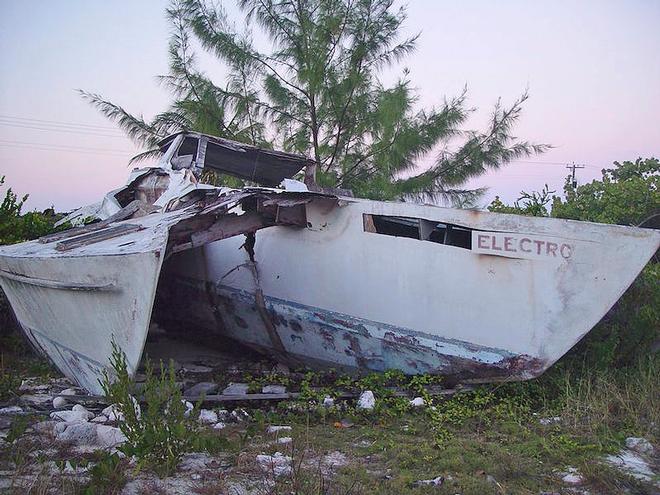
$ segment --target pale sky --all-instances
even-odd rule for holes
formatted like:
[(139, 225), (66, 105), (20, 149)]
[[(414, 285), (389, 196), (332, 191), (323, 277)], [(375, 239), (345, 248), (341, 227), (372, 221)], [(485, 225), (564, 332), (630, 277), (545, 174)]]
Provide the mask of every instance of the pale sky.
[[(566, 173), (565, 164), (573, 162), (587, 165), (577, 173), (581, 184), (601, 175), (599, 170), (615, 161), (660, 155), (660, 0), (546, 2), (474, 0), (455, 1), (409, 0), (406, 32), (421, 32), (417, 51), (405, 61), (413, 84), (419, 90), (420, 106), (433, 106), (469, 87), (469, 105), (478, 108), (469, 125), (477, 128), (488, 117), (498, 97), (508, 104), (528, 88), (531, 95), (515, 133), (524, 139), (551, 144), (556, 148), (526, 163), (512, 163), (469, 184), (491, 188), (481, 203), (486, 205), (496, 194), (511, 202), (520, 190), (540, 190), (545, 183), (560, 192)], [(0, 173), (18, 194), (30, 193), (29, 209), (53, 206), (62, 211), (98, 200), (109, 190), (124, 184), (129, 172), (127, 161), (137, 150), (121, 133), (76, 94), (76, 87), (98, 93), (129, 110), (150, 117), (166, 108), (170, 98), (154, 77), (167, 72), (168, 25), (163, 12), (168, 2), (153, 0), (126, 1), (70, 0), (53, 1), (0, 0)], [(221, 67), (211, 65), (211, 57), (202, 57), (204, 70), (221, 84), (225, 75)], [(232, 2), (224, 1), (229, 13), (238, 13)], [(393, 73), (387, 73), (383, 80), (392, 81)]]

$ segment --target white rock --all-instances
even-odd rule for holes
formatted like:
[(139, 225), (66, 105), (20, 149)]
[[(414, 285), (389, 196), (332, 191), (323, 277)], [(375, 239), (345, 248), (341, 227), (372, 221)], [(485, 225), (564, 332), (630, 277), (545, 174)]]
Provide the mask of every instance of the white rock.
[(102, 415), (108, 418), (108, 421), (116, 422), (124, 420), (124, 415), (119, 410), (116, 404), (113, 404), (102, 410)]
[(541, 418), (539, 421), (540, 424), (545, 426), (553, 424), (560, 423), (561, 421), (561, 417), (556, 417)]
[(346, 455), (339, 451), (335, 451), (327, 454), (323, 457), (322, 461), (322, 465), (328, 468), (332, 469), (345, 466), (348, 464), (348, 459)]
[(650, 481), (655, 475), (648, 463), (640, 456), (636, 453), (629, 450), (624, 450), (616, 455), (610, 455), (605, 458), (608, 463), (614, 466), (636, 478), (643, 481)]
[(222, 421), (229, 419), (230, 415), (229, 411), (225, 409), (221, 409), (217, 411), (217, 412), (219, 420), (223, 420)]
[(414, 486), (441, 486), (445, 479), (442, 475), (432, 479), (424, 480), (419, 480), (414, 483)]
[(357, 407), (358, 409), (367, 410), (372, 410), (375, 406), (375, 398), (373, 392), (369, 390), (362, 392), (358, 400)]
[(102, 415), (97, 416), (90, 420), (91, 422), (96, 423), (104, 423), (108, 422), (108, 418), (104, 415), (100, 414)]
[(568, 467), (564, 473), (560, 473), (563, 482), (570, 485), (579, 485), (584, 483), (584, 479), (579, 472), (576, 467)]
[(245, 383), (234, 383), (232, 382), (221, 392), (225, 395), (244, 395), (248, 393), (249, 385)]
[(421, 407), (425, 405), (425, 400), (421, 397), (416, 397), (410, 401), (410, 405), (413, 407)]
[(184, 393), (185, 396), (193, 397), (194, 398), (203, 395), (208, 395), (217, 391), (218, 389), (218, 384), (211, 382), (199, 382), (187, 389)]
[(266, 430), (268, 434), (273, 434), (277, 433), (281, 431), (291, 431), (292, 427), (290, 426), (269, 426)]
[(53, 400), (52, 405), (53, 403), (53, 408), (57, 409), (61, 409), (65, 407), (67, 403), (66, 399), (62, 397), (55, 397)]
[(216, 412), (211, 410), (205, 409), (201, 409), (199, 413), (199, 422), (205, 424), (214, 424), (218, 422), (218, 416)]
[(62, 422), (55, 422), (55, 424), (53, 428), (53, 433), (56, 437), (63, 432), (68, 427), (70, 423)]
[(326, 396), (323, 400), (323, 406), (329, 408), (334, 406), (334, 400), (332, 397), (328, 396)]
[(0, 415), (10, 415), (19, 414), (23, 412), (22, 408), (18, 406), (10, 406), (8, 407), (0, 408)]
[(250, 419), (250, 415), (243, 409), (238, 408), (240, 409), (236, 409), (231, 412), (230, 417), (234, 420), (238, 422), (246, 421)]
[(288, 444), (293, 442), (291, 441), (293, 441), (291, 437), (282, 437), (277, 439), (276, 443), (281, 444)]
[(78, 404), (75, 404), (72, 408), (71, 410), (74, 411), (86, 414), (90, 417), (90, 420), (94, 415), (82, 405)]
[(71, 396), (79, 394), (78, 393), (78, 391), (74, 388), (68, 388), (66, 389), (61, 391), (59, 395)]
[(291, 466), (292, 458), (284, 455), (278, 451), (273, 455), (257, 455), (256, 458), (258, 464), (264, 473), (271, 473), (276, 477), (290, 474), (292, 470)]
[(216, 430), (223, 429), (227, 426), (226, 425), (224, 422), (217, 422), (213, 427), (213, 429), (218, 429)]
[(262, 393), (267, 394), (282, 394), (286, 393), (286, 387), (282, 385), (267, 385), (262, 387)]
[(57, 434), (56, 439), (62, 442), (70, 442), (79, 445), (96, 445), (97, 441), (97, 425), (88, 422), (69, 423), (62, 432)]
[[(102, 415), (107, 417), (108, 421), (115, 422), (120, 422), (125, 420), (125, 416), (123, 412), (120, 411), (118, 404), (111, 404), (111, 405), (103, 409), (101, 413)], [(138, 401), (134, 397), (130, 396), (135, 414), (138, 419), (141, 417), (141, 408)]]
[(51, 413), (50, 417), (57, 420), (66, 422), (68, 423), (85, 422), (89, 421), (94, 415), (88, 411), (75, 411), (73, 410), (69, 411), (65, 410), (63, 411), (58, 411)]
[(87, 447), (111, 449), (125, 442), (126, 438), (119, 428), (87, 422), (78, 422), (76, 423), (58, 423), (55, 427), (57, 440), (63, 442), (70, 442), (79, 447)]
[(653, 455), (654, 451), (654, 447), (647, 439), (639, 437), (628, 437), (625, 442), (627, 448), (636, 452), (640, 454), (647, 455)]
[(108, 449), (116, 447), (124, 443), (127, 439), (126, 437), (120, 429), (115, 427), (104, 425), (96, 425), (96, 431), (97, 435), (96, 444), (101, 447)]
[(194, 405), (190, 402), (182, 399), (182, 403), (185, 405), (186, 411), (184, 412), (184, 416), (187, 417), (189, 417), (194, 408)]

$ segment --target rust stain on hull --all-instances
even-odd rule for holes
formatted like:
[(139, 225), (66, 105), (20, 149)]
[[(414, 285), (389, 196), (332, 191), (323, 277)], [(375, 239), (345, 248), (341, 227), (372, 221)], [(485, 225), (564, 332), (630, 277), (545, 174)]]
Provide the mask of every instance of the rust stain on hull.
[[(423, 335), (411, 330), (357, 318), (318, 308), (313, 308), (276, 298), (265, 296), (264, 303), (274, 329), (279, 337), (286, 353), (302, 363), (312, 366), (330, 366), (338, 369), (371, 372), (397, 368), (408, 374), (431, 373), (445, 375), (464, 382), (509, 380), (522, 380), (537, 376), (546, 368), (543, 361), (530, 356), (514, 354), (503, 350), (476, 346), (469, 343)], [(211, 319), (203, 322), (209, 330), (237, 340), (266, 354), (280, 355), (283, 350), (273, 348), (271, 338), (255, 305), (254, 294), (222, 285), (204, 284), (194, 279), (165, 274), (161, 283), (168, 286), (167, 295), (175, 298), (176, 304), (161, 300), (157, 305), (156, 316), (189, 321), (190, 307), (213, 301), (208, 313), (222, 313), (225, 325), (215, 325)], [(202, 297), (200, 291), (212, 291), (213, 297)]]

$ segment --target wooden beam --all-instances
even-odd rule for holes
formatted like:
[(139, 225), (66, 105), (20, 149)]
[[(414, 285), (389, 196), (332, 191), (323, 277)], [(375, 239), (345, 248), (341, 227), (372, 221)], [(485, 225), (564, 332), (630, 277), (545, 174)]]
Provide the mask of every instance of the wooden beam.
[(139, 200), (134, 200), (114, 214), (104, 220), (99, 222), (78, 227), (40, 237), (38, 241), (44, 244), (74, 237), (84, 234), (97, 231), (105, 228), (112, 223), (121, 221), (130, 217), (141, 209), (147, 210), (146, 206), (151, 206)]
[(72, 238), (61, 241), (55, 246), (58, 251), (65, 251), (95, 243), (101, 242), (112, 238), (131, 233), (144, 229), (141, 225), (131, 224), (122, 224), (95, 231)]

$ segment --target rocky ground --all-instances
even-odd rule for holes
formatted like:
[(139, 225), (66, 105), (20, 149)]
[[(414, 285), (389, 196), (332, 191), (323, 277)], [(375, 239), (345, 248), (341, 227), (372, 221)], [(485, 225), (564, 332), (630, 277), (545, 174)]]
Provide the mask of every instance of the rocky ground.
[[(430, 414), (437, 406), (414, 394), (383, 406), (385, 392), (376, 386), (362, 391), (355, 399), (340, 400), (324, 394), (292, 401), (268, 400), (203, 404), (198, 421), (207, 434), (222, 440), (222, 450), (186, 453), (172, 476), (161, 478), (141, 465), (137, 458), (124, 455), (120, 449), (126, 438), (120, 427), (122, 418), (115, 407), (98, 398), (91, 398), (51, 370), (38, 376), (21, 376), (19, 385), (0, 405), (0, 492), (14, 493), (231, 494), (322, 493), (339, 494), (394, 493), (499, 494), (510, 493), (541, 494), (660, 493), (657, 445), (642, 437), (621, 438), (620, 445), (601, 449), (572, 434), (563, 417), (535, 413), (524, 419), (506, 415), (454, 424), (440, 440), (431, 429)], [(253, 393), (276, 394), (301, 389), (301, 374), (251, 355), (232, 356), (192, 346), (177, 346), (177, 377), (186, 396)], [(172, 352), (172, 348), (163, 338), (147, 348), (153, 360)]]

